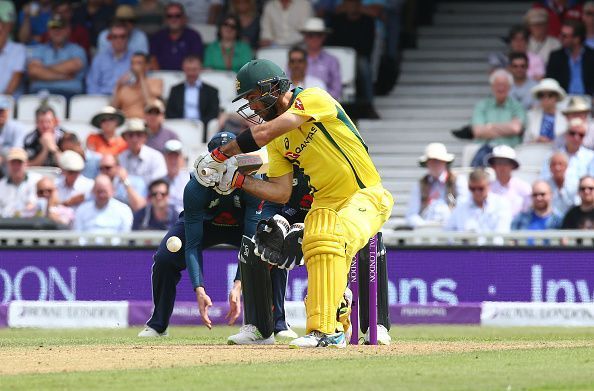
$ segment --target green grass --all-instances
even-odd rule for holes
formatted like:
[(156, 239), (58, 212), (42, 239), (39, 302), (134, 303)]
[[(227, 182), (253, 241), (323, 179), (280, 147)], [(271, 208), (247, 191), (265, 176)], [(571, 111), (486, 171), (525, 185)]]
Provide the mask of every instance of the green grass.
[[(594, 348), (565, 348), (525, 349), (455, 353), (433, 353), (389, 356), (383, 355), (338, 354), (330, 360), (304, 354), (304, 358), (287, 362), (263, 363), (211, 364), (184, 368), (184, 357), (179, 357), (179, 367), (152, 369), (13, 375), (0, 377), (0, 389), (16, 390), (59, 389), (132, 389), (153, 390), (176, 389), (227, 390), (263, 389), (280, 390), (290, 389), (307, 390), (365, 390), (370, 389), (413, 390), (594, 390)], [(223, 344), (227, 336), (237, 328), (220, 327), (210, 331), (202, 327), (190, 328), (172, 328), (172, 338), (157, 340), (140, 340), (134, 337), (138, 329), (116, 330), (67, 331), (63, 330), (0, 330), (0, 363), (3, 348), (29, 348), (71, 345), (176, 345)], [(435, 326), (431, 327), (399, 327), (392, 330), (395, 345), (428, 342), (517, 343), (551, 341), (593, 344), (594, 330), (586, 328), (497, 328)]]

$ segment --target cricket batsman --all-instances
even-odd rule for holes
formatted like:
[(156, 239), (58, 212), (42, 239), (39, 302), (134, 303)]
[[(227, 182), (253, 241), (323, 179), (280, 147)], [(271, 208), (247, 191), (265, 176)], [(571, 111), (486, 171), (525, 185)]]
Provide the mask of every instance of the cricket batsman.
[[(391, 214), (393, 199), (390, 193), (383, 188), (380, 177), (370, 157), (366, 146), (357, 129), (340, 104), (325, 91), (318, 88), (297, 88), (290, 90), (290, 82), (280, 67), (268, 60), (258, 59), (245, 64), (237, 74), (235, 101), (243, 98), (248, 102), (238, 109), (238, 113), (255, 125), (227, 144), (198, 157), (194, 164), (199, 182), (220, 192), (239, 187), (256, 197), (283, 204), (290, 199), (293, 179), (293, 165), (299, 166), (309, 178), (314, 200), (310, 211), (305, 218), (302, 242), (303, 256), (308, 273), (308, 293), (306, 303), (306, 335), (291, 341), (289, 345), (294, 348), (335, 347), (346, 347), (345, 331), (348, 326), (346, 321), (339, 321), (337, 314), (347, 283), (347, 274), (352, 258), (382, 226)], [(299, 261), (298, 257), (287, 257), (283, 250), (292, 251), (296, 246), (287, 246), (284, 240), (286, 227), (281, 227), (274, 218), (258, 223), (257, 232), (266, 232), (258, 244), (259, 250), (269, 262), (284, 262), (288, 259)], [(268, 151), (269, 168), (267, 181), (245, 176), (238, 172), (234, 155), (256, 151), (265, 145)]]

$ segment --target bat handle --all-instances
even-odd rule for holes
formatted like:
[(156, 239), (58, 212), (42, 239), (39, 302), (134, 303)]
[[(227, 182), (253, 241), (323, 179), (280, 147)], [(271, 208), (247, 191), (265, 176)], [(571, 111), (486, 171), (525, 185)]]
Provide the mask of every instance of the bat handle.
[(207, 177), (212, 175), (216, 173), (217, 171), (214, 169), (210, 168), (206, 167), (208, 168), (204, 168), (200, 171), (200, 175), (203, 177)]

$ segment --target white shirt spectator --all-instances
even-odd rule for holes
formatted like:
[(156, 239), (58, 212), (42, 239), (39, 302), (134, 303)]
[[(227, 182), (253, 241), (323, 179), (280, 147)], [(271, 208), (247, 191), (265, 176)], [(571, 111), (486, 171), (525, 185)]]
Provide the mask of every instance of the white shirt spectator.
[(186, 185), (190, 179), (190, 175), (187, 169), (181, 169), (177, 176), (172, 179), (168, 177), (162, 178), (169, 183), (169, 199), (170, 203), (176, 210), (179, 213), (184, 209), (183, 204), (183, 196), (184, 190)]
[(265, 3), (260, 21), (261, 25), (260, 40), (265, 41), (272, 41), (273, 45), (293, 45), (298, 43), (303, 39), (300, 30), (308, 19), (313, 16), (313, 9), (310, 1), (304, 0), (292, 0), (286, 9), (282, 6), (280, 0), (272, 0)]
[(94, 183), (92, 179), (87, 178), (81, 174), (79, 175), (74, 183), (73, 187), (67, 187), (64, 176), (60, 176), (56, 181), (56, 186), (58, 194), (58, 197), (61, 202), (67, 200), (76, 195), (81, 194), (85, 194), (85, 199), (89, 199), (91, 197), (91, 193)]
[(222, 6), (224, 1), (218, 0), (176, 0), (184, 6), (184, 11), (187, 16), (189, 24), (208, 24), (208, 18), (211, 7), (216, 6)]
[[(502, 233), (510, 232), (512, 219), (509, 206), (506, 201), (496, 194), (489, 193), (483, 208), (478, 207), (471, 197), (458, 204), (454, 209), (448, 221), (445, 226), (445, 229), (451, 231), (461, 231), (475, 233), (485, 233), (489, 232)], [(486, 244), (486, 238), (478, 238), (478, 244)], [(494, 244), (503, 244), (502, 238), (495, 238)]]
[(36, 189), (36, 183), (42, 176), (36, 173), (28, 172), (24, 181), (17, 186), (10, 181), (9, 177), (5, 177), (0, 180), (0, 209), (0, 216), (5, 218), (16, 217), (30, 217), (34, 214), (37, 200)]
[(97, 208), (94, 200), (87, 201), (80, 205), (75, 214), (74, 226), (74, 230), (81, 232), (118, 233), (130, 232), (133, 221), (133, 214), (131, 209), (125, 204), (113, 198), (112, 197), (104, 208), (100, 209)]
[[(590, 176), (594, 171), (594, 167), (590, 164), (594, 157), (594, 151), (581, 146), (575, 154), (569, 154), (564, 146), (559, 150), (567, 155), (568, 159), (568, 165), (565, 176), (567, 182), (579, 183), (579, 179), (590, 172)], [(550, 157), (543, 162), (543, 166), (541, 168), (541, 179), (546, 180), (550, 179), (551, 175), (549, 167), (550, 165)]]
[(578, 182), (568, 181), (566, 177), (562, 188), (558, 188), (553, 179), (551, 177), (548, 181), (552, 191), (552, 207), (554, 213), (560, 216), (564, 216), (570, 208), (581, 203), (581, 201), (577, 193)]
[(154, 180), (161, 178), (167, 175), (167, 169), (164, 157), (161, 152), (160, 152), (143, 144), (138, 155), (133, 155), (129, 149), (122, 152), (119, 157), (119, 161), (121, 166), (126, 169), (129, 174), (138, 176), (142, 178), (147, 186)]
[(194, 84), (190, 85), (190, 84), (186, 82), (186, 87), (184, 91), (184, 118), (196, 120), (200, 120), (199, 101), (199, 91), (201, 87), (202, 82), (198, 79)]
[(523, 211), (530, 207), (532, 190), (531, 185), (524, 181), (518, 178), (512, 177), (506, 185), (504, 186), (497, 180), (492, 181), (490, 186), (491, 192), (500, 196), (507, 201), (511, 208), (512, 216), (514, 217)]
[(3, 72), (0, 72), (0, 93), (2, 93), (6, 90), (14, 72), (25, 73), (26, 57), (26, 47), (22, 44), (8, 40), (5, 45), (5, 46), (0, 52), (0, 68)]
[(0, 152), (4, 155), (13, 147), (23, 148), (24, 144), (24, 139), (28, 132), (28, 131), (23, 124), (17, 121), (12, 120), (8, 120), (5, 124), (0, 130)]

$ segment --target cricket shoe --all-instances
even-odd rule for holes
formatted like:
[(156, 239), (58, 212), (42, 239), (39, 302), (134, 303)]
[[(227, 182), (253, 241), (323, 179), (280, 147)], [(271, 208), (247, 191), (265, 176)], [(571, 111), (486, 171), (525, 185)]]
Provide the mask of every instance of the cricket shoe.
[[(377, 335), (378, 345), (390, 345), (392, 340), (389, 334), (387, 329), (383, 325), (379, 324), (381, 325), (377, 325)], [(365, 344), (369, 344), (369, 333), (370, 335), (369, 328), (364, 338)]]
[(297, 333), (295, 332), (289, 327), (289, 328), (285, 330), (281, 330), (275, 333), (275, 338), (280, 339), (295, 339), (299, 337)]
[(138, 337), (152, 338), (161, 337), (169, 337), (168, 330), (166, 330), (161, 333), (158, 332), (154, 329), (148, 326), (146, 326), (138, 335)]
[(227, 344), (232, 345), (273, 345), (275, 342), (275, 338), (272, 333), (268, 338), (264, 338), (255, 325), (248, 324), (241, 327), (239, 333), (229, 336), (227, 340)]
[(289, 343), (289, 348), (315, 348), (319, 347), (338, 348), (345, 348), (346, 344), (345, 333), (339, 332), (332, 334), (325, 334), (321, 332), (317, 331), (313, 331), (308, 334), (302, 337), (295, 339)]

